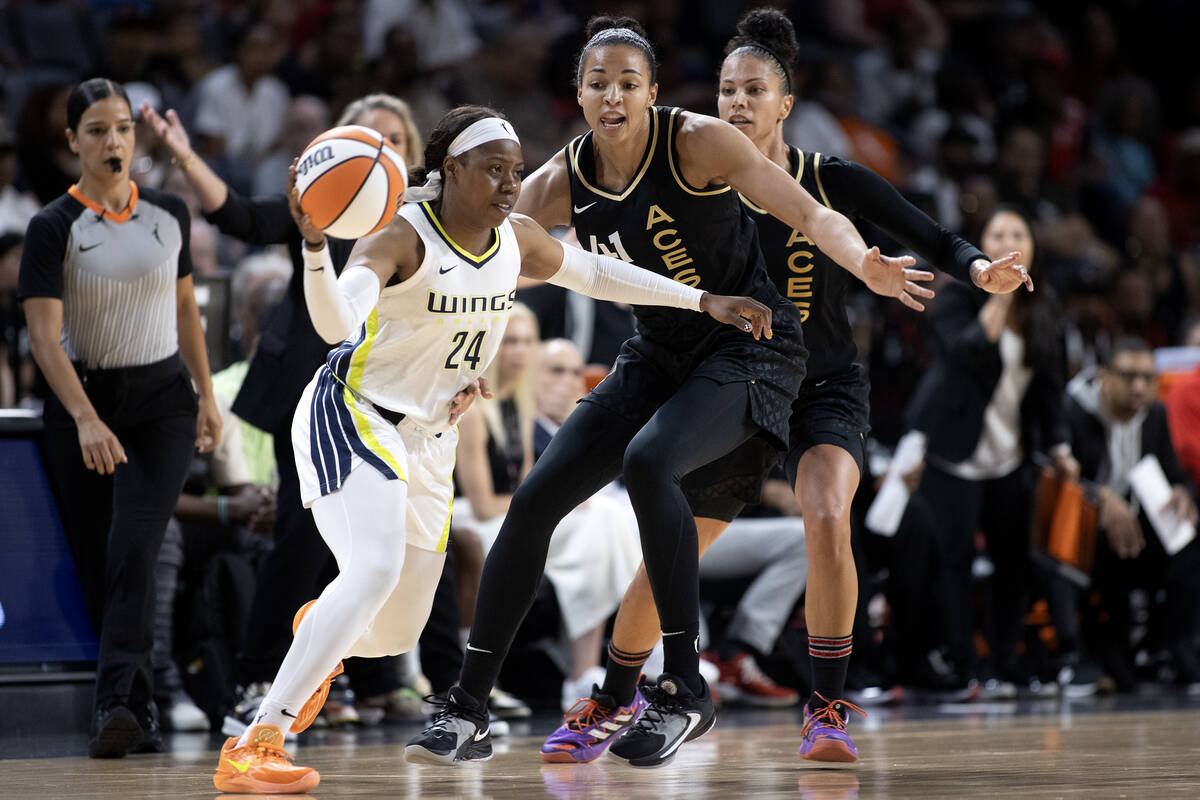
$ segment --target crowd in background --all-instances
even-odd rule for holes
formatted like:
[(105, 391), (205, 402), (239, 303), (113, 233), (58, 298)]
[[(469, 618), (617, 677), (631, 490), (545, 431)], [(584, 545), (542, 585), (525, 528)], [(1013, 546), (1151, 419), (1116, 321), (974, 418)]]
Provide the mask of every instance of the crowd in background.
[[(1146, 395), (1131, 414), (1152, 417), (1162, 357), (1145, 361), (1139, 348), (1200, 348), (1200, 72), (1172, 68), (1162, 52), (1188, 52), (1181, 2), (1025, 2), (1018, 0), (796, 0), (778, 3), (794, 20), (802, 44), (785, 139), (801, 148), (852, 159), (878, 172), (944, 226), (977, 243), (998, 208), (1013, 209), (1032, 223), (1037, 290), (1054, 303), (1054, 325), (1041, 332), (1059, 343), (1055, 401), (1068, 410), (1075, 458), (1111, 456), (1114, 387), (1123, 380)], [(714, 114), (720, 51), (749, 2), (500, 0), (182, 0), (0, 0), (0, 407), (38, 408), (47, 390), (35, 371), (14, 290), (25, 227), (41, 206), (66, 191), (79, 170), (64, 138), (66, 94), (82, 78), (102, 75), (124, 84), (134, 104), (178, 111), (197, 153), (229, 186), (247, 197), (280, 193), (290, 161), (355, 98), (381, 91), (406, 100), (422, 135), (455, 104), (482, 103), (505, 111), (520, 134), (529, 172), (585, 129), (570, 71), (585, 19), (598, 11), (628, 14), (643, 22), (660, 58), (658, 103)], [(852, 682), (859, 689), (905, 683), (976, 697), (1046, 686), (1129, 689), (1139, 681), (1199, 682), (1194, 595), (1180, 595), (1177, 577), (1197, 547), (1146, 563), (1140, 546), (1109, 564), (1098, 557), (1097, 570), (1140, 564), (1137, 579), (1108, 581), (1121, 598), (1078, 596), (1031, 562), (1018, 570), (1022, 592), (985, 592), (996, 567), (990, 531), (952, 555), (934, 534), (946, 499), (928, 486), (918, 491), (900, 535), (888, 542), (856, 530), (863, 594)], [(186, 641), (203, 618), (204, 562), (219, 550), (241, 553), (249, 566), (267, 549), (274, 511), (269, 445), (251, 425), (229, 426), (223, 450), (199, 464), (178, 520), (211, 528), (206, 536), (167, 536), (159, 590), (178, 584), (188, 623), (168, 604), (157, 660), (180, 704), (178, 669), (242, 630), (208, 631), (214, 642)], [(583, 364), (606, 368), (633, 324), (630, 311), (540, 287), (522, 292), (546, 346), (527, 341), (533, 396), (509, 430), (498, 411), (486, 417), (489, 444), (528, 439), (529, 459), (559, 425), (582, 386)], [(250, 247), (221, 234), (205, 219), (196, 193), (151, 129), (139, 124), (132, 179), (183, 197), (192, 213), (191, 252), (196, 276), (230, 288), (229, 331), (209, 336), (213, 371), (231, 368), (228, 392), (236, 393), (261, 312), (279, 299), (292, 269), (286, 252)], [(870, 368), (873, 452), (859, 500), (865, 506), (886, 466), (886, 453), (914, 423), (909, 405), (929, 365), (946, 350), (936, 326), (938, 299), (921, 315), (862, 289), (849, 300), (860, 357)], [(546, 657), (516, 658), (558, 674), (577, 683), (599, 662), (603, 624), (570, 620), (565, 585), (557, 587), (568, 634), (556, 651), (534, 630), (523, 637)], [(1172, 482), (1192, 488), (1200, 475), (1200, 419), (1195, 376), (1184, 375), (1168, 394), (1172, 440), (1158, 443), (1191, 475)], [(935, 624), (944, 595), (920, 587), (963, 559), (978, 613), (966, 639)], [(778, 685), (803, 688), (808, 675), (801, 638), (786, 633), (754, 653), (771, 675), (758, 699), (799, 698)], [(706, 585), (717, 629), (734, 616), (747, 579), (722, 576)], [(460, 614), (468, 625), (479, 559), (456, 549)], [(513, 476), (495, 476), (483, 502), (493, 504), (529, 466), (518, 444)], [(784, 519), (797, 513), (786, 487), (754, 514)], [(1001, 659), (994, 658), (996, 621), (1008, 615), (1021, 620)], [(1126, 518), (1101, 498), (1101, 529), (1118, 530)], [(1109, 486), (1112, 468), (1082, 463), (1084, 479)], [(1087, 642), (1116, 641), (1118, 653), (1090, 653)], [(867, 242), (899, 255), (880, 233), (866, 230)], [(788, 632), (803, 627), (802, 601), (789, 617)], [(540, 699), (514, 672), (508, 687)], [(1027, 543), (1025, 522), (1001, 534)], [(228, 696), (196, 697), (207, 713)], [(473, 515), (482, 521), (504, 510), (485, 512), (472, 497)], [(515, 461), (490, 451), (492, 470)], [(1151, 546), (1156, 534), (1131, 510)], [(1032, 508), (1034, 481), (1019, 488)], [(637, 565), (613, 567), (612, 582)], [(1098, 601), (1108, 616), (1087, 620)], [(354, 716), (334, 703), (330, 715)]]

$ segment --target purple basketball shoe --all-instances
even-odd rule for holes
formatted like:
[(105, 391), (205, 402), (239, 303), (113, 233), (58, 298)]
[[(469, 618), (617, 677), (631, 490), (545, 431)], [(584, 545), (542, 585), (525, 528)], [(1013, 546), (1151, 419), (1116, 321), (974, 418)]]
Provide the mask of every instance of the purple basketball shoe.
[(541, 749), (542, 761), (554, 763), (580, 763), (589, 762), (602, 755), (618, 734), (633, 724), (647, 704), (638, 688), (631, 705), (618, 707), (615, 700), (611, 696), (600, 694), (599, 687), (594, 685), (591, 697), (578, 700), (564, 715), (564, 724), (548, 737)]
[(847, 712), (852, 711), (865, 719), (868, 715), (858, 706), (843, 700), (829, 701), (815, 692), (814, 696), (825, 702), (825, 706), (814, 713), (808, 704), (804, 709), (804, 723), (801, 730), (802, 742), (797, 753), (802, 759), (825, 762), (855, 762), (858, 758), (858, 750), (847, 731)]

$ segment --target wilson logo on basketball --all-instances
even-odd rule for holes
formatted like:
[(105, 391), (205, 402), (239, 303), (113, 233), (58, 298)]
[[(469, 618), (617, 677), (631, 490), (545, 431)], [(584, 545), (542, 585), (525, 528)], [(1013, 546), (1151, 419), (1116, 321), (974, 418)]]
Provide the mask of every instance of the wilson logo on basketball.
[(297, 166), (297, 173), (302, 176), (307, 174), (309, 170), (321, 164), (334, 158), (333, 146), (327, 146), (315, 150), (311, 150)]

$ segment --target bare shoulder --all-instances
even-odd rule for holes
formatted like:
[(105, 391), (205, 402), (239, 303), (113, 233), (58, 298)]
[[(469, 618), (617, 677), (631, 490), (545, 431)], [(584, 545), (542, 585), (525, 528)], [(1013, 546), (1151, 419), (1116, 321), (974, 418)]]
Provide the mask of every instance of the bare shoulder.
[(519, 211), (532, 217), (544, 227), (570, 223), (570, 192), (566, 148), (563, 148), (522, 182), (521, 194), (517, 206)]
[(687, 111), (680, 111), (676, 128), (676, 145), (681, 151), (685, 148), (690, 149), (702, 149), (727, 141), (730, 134), (742, 135), (732, 126), (718, 118)]
[(367, 266), (383, 276), (389, 276), (393, 272), (398, 272), (402, 278), (414, 271), (424, 257), (424, 245), (417, 231), (409, 221), (398, 214), (382, 229), (371, 235), (357, 240), (347, 264), (359, 264)]
[(531, 216), (513, 211), (508, 218), (520, 249), (524, 258), (530, 258), (543, 251), (546, 246), (554, 241), (543, 226)]
[(527, 234), (533, 230), (544, 232), (544, 229), (530, 216), (526, 214), (517, 212), (511, 212), (507, 219), (519, 237)]
[(675, 146), (679, 156), (679, 166), (685, 178), (694, 186), (705, 186), (718, 183), (725, 183), (733, 165), (738, 162), (753, 145), (748, 138), (728, 123), (714, 117), (683, 111), (679, 116), (675, 133)]

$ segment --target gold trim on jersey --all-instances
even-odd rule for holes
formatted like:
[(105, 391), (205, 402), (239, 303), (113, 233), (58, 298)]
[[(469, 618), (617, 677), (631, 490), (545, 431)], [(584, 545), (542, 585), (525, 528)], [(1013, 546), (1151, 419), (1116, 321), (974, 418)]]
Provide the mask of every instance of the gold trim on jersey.
[(727, 184), (718, 188), (702, 190), (692, 187), (686, 182), (677, 168), (674, 159), (675, 141), (674, 137), (675, 131), (675, 119), (684, 110), (678, 107), (671, 110), (668, 133), (668, 159), (671, 172), (679, 187), (689, 194), (696, 196), (709, 196), (718, 195), (730, 191), (732, 187)]
[[(789, 148), (789, 154), (793, 149), (797, 156), (797, 161), (798, 165), (795, 171), (794, 178), (797, 183), (801, 183), (804, 170), (804, 152), (796, 148)], [(745, 205), (754, 211), (760, 214), (765, 214), (769, 213), (765, 209), (761, 208), (744, 195), (739, 192), (739, 197)]]
[(832, 209), (832, 206), (823, 187), (819, 172), (821, 155), (819, 152), (813, 153), (814, 171), (814, 175), (821, 199), (828, 209)]
[(492, 228), (493, 241), (483, 254), (477, 256), (459, 245), (447, 234), (428, 201), (420, 203), (420, 206), (427, 219), (444, 242), (459, 255), (474, 265), (479, 266), (491, 258), (498, 251), (501, 239), (499, 229)]
[(649, 140), (641, 162), (634, 177), (621, 193), (616, 194), (594, 186), (587, 179), (580, 168), (578, 160), (578, 154), (586, 137), (590, 135), (595, 136), (590, 132), (579, 137), (567, 146), (567, 151), (570, 168), (584, 187), (593, 193), (610, 200), (622, 201), (632, 193), (646, 173), (655, 153), (658, 136), (658, 115), (655, 109), (651, 107), (650, 114), (652, 122)]

